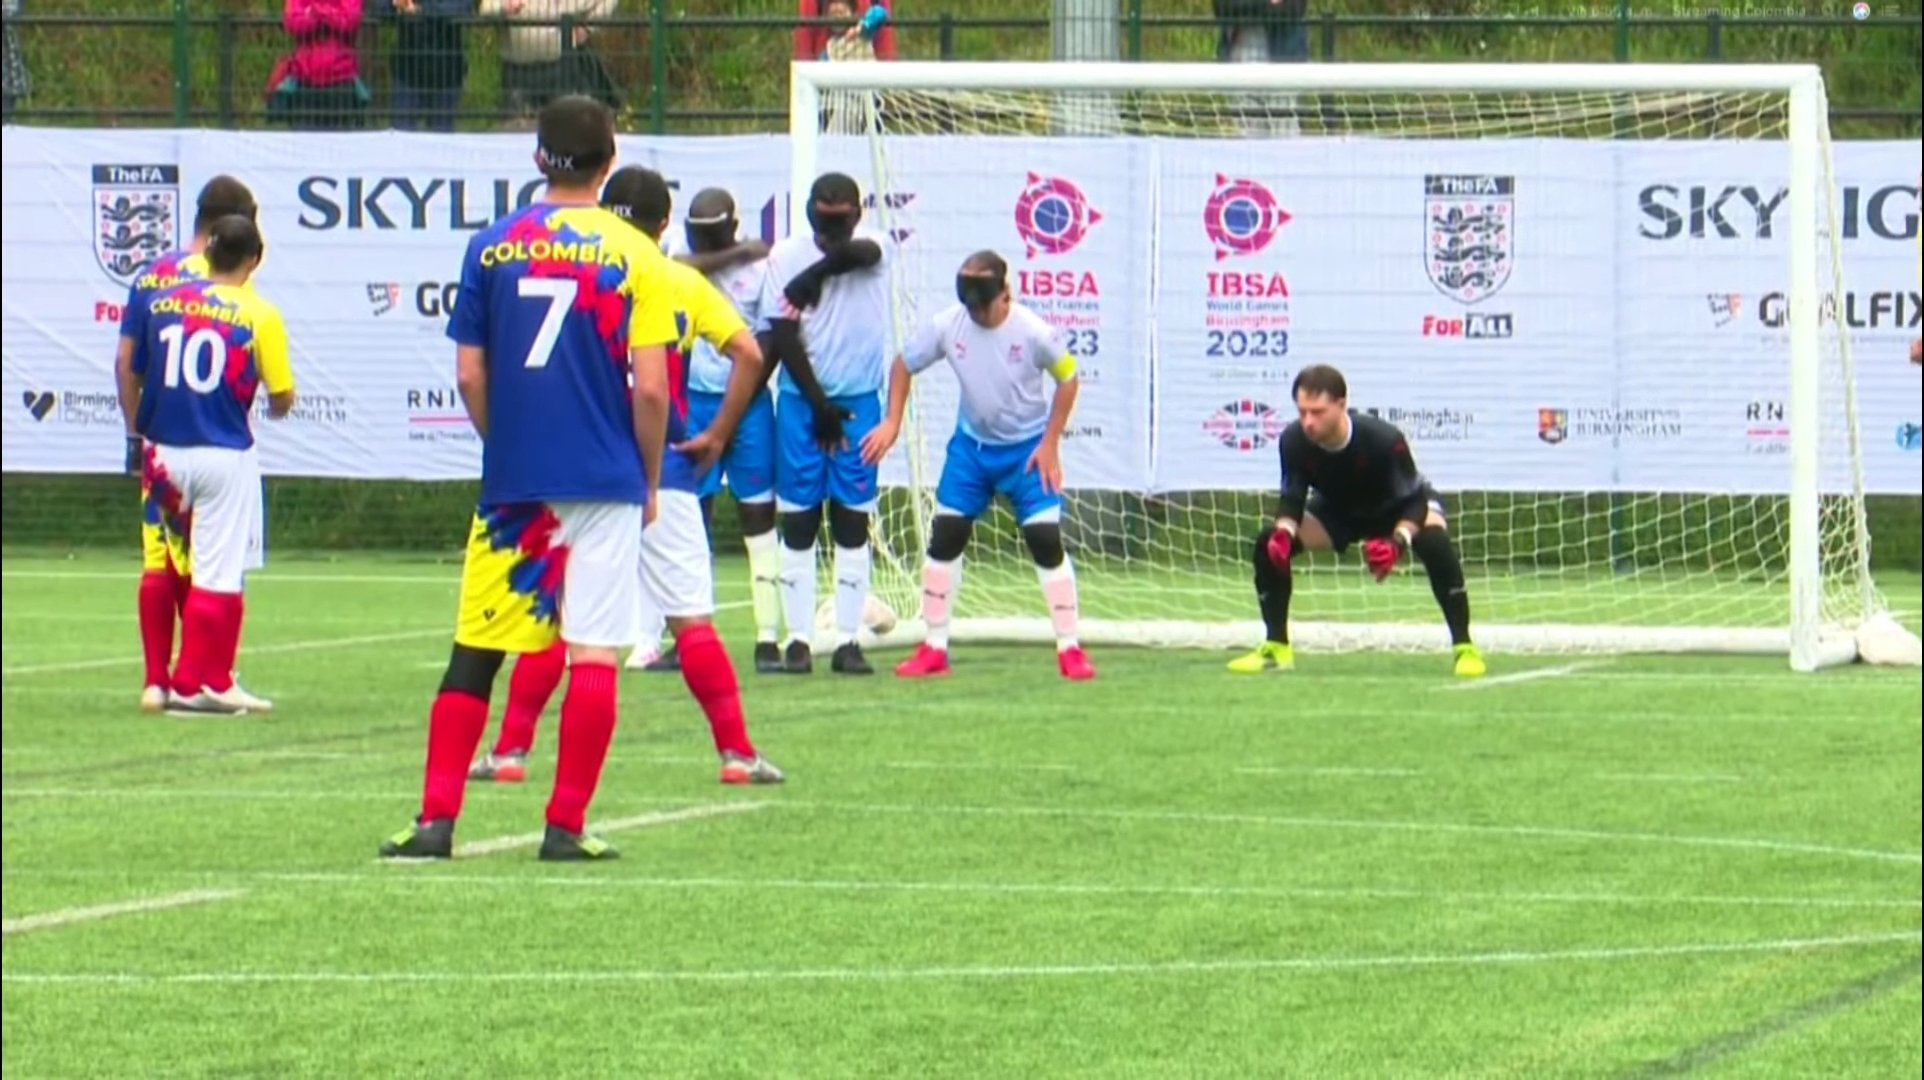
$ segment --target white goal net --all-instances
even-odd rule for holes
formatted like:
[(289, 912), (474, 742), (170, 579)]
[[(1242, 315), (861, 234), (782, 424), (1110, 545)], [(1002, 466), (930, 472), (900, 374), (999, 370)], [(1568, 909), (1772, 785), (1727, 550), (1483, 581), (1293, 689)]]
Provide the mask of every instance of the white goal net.
[[(1397, 423), (1447, 507), (1465, 561), (1477, 637), (1498, 651), (1780, 651), (1804, 669), (1855, 658), (1909, 659), (1917, 643), (1889, 621), (1870, 575), (1867, 484), (1914, 492), (1915, 477), (1868, 475), (1862, 437), (1915, 419), (1916, 381), (1900, 362), (1890, 386), (1858, 390), (1852, 337), (1906, 333), (1850, 287), (1860, 257), (1912, 260), (1908, 241), (1866, 251), (1881, 162), (1840, 157), (1829, 141), (1821, 80), (1808, 68), (1155, 65), (796, 64), (792, 140), (795, 192), (831, 168), (856, 176), (871, 199), (867, 222), (890, 233), (896, 340), (953, 300), (953, 272), (969, 252), (992, 247), (1008, 259), (1017, 298), (1057, 325), (1085, 383), (1065, 444), (1066, 528), (1081, 583), (1086, 638), (1127, 643), (1226, 646), (1257, 640), (1250, 557), (1280, 486), (1276, 435), (1295, 416), (1289, 381), (1306, 364), (1331, 363), (1348, 375), (1351, 406)], [(1293, 636), (1305, 648), (1440, 648), (1448, 641), (1421, 567), (1409, 563), (1377, 585), (1354, 550), (1299, 563)], [(953, 382), (940, 367), (917, 381), (910, 429), (887, 465), (876, 588), (912, 633), (927, 524), (956, 405)], [(1013, 521), (1000, 509), (977, 527), (957, 604), (956, 637), (1020, 639), (1049, 633), (1035, 574)]]

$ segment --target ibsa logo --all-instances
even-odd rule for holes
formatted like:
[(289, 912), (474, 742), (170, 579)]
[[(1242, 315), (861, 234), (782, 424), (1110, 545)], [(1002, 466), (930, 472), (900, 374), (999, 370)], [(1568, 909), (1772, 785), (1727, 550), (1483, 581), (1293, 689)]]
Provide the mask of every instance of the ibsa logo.
[(1286, 280), (1280, 272), (1221, 272), (1211, 271), (1206, 274), (1207, 295), (1211, 298), (1287, 299), (1290, 294)]
[(1017, 270), (1017, 293), (1023, 297), (1052, 298), (1077, 298), (1098, 297), (1100, 293), (1096, 275), (1090, 271), (1041, 271)]
[(179, 245), (179, 166), (171, 164), (95, 164), (91, 169), (94, 210), (94, 250), (98, 265), (109, 278), (122, 287), (131, 286), (136, 279), (165, 253)]
[(1061, 177), (1045, 177), (1030, 171), (1014, 208), (1015, 225), (1029, 259), (1042, 255), (1061, 255), (1070, 252), (1082, 243), (1091, 228), (1102, 220), (1100, 212), (1092, 206), (1084, 192), (1071, 180)]
[(410, 288), (398, 282), (371, 282), (366, 285), (366, 294), (373, 316), (384, 316), (398, 309), (404, 297), (411, 296), (414, 312), (423, 317), (441, 317), (453, 312), (460, 285), (455, 282), (424, 282)]
[(1282, 207), (1271, 189), (1255, 180), (1244, 178), (1230, 178), (1220, 173), (1215, 175), (1215, 186), (1204, 207), (1203, 218), (1204, 229), (1214, 248), (1216, 260), (1220, 262), (1232, 256), (1248, 256), (1258, 254), (1268, 247), (1291, 217)]
[(1280, 413), (1266, 403), (1244, 399), (1227, 403), (1203, 422), (1202, 430), (1224, 447), (1241, 452), (1247, 452), (1268, 447), (1278, 438), (1286, 426), (1286, 422)]
[(1514, 336), (1514, 320), (1512, 314), (1485, 314), (1472, 313), (1462, 316), (1426, 315), (1423, 320), (1422, 336), (1455, 339), (1508, 339)]

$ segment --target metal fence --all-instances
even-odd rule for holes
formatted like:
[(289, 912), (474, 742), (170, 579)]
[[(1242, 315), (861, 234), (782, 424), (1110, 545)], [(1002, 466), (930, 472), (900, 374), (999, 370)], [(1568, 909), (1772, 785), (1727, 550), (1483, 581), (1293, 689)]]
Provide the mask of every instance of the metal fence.
[[(280, 19), (263, 13), (206, 12), (185, 0), (149, 0), (145, 14), (59, 14), (36, 9), (30, 0), (26, 12), (7, 20), (30, 83), (17, 98), (9, 80), (8, 118), (15, 123), (77, 125), (385, 127), (419, 112), (419, 81), (451, 82), (439, 114), (461, 131), (523, 125), (545, 86), (502, 55), (508, 35), (544, 24), (472, 17), (454, 19), (454, 36), (435, 46), (404, 40), (394, 18), (368, 18), (360, 27), (355, 48), (357, 76), (325, 105), (290, 108), (272, 87), (293, 44)], [(1831, 85), (1833, 127), (1847, 137), (1898, 137), (1920, 133), (1920, 22), (1916, 13), (1855, 19), (1841, 3), (1827, 16), (1640, 15), (1620, 1), (1614, 13), (1575, 16), (1509, 15), (1425, 16), (1311, 12), (1307, 28), (1313, 62), (1396, 61), (1814, 61), (1823, 65)], [(547, 76), (549, 88), (594, 90), (618, 106), (626, 130), (665, 133), (776, 130), (786, 123), (786, 66), (797, 50), (795, 16), (685, 15), (663, 0), (628, 0), (621, 15), (588, 23), (559, 20), (559, 76)], [(1046, 60), (1051, 52), (1052, 24), (1046, 15), (984, 17), (974, 0), (934, 0), (892, 21), (896, 54), (903, 58)], [(1098, 28), (1131, 60), (1202, 61), (1214, 59), (1220, 26), (1212, 16), (1145, 13), (1143, 0), (1123, 0), (1121, 25)]]

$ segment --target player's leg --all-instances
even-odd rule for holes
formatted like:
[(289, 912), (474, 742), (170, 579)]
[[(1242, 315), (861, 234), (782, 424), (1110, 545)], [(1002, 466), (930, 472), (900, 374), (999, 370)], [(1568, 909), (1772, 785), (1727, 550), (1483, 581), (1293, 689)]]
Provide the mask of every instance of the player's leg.
[(837, 674), (872, 675), (873, 670), (858, 643), (871, 586), (872, 560), (869, 519), (877, 505), (879, 493), (879, 468), (862, 460), (859, 448), (862, 439), (881, 421), (879, 396), (871, 394), (838, 399), (836, 403), (847, 412), (845, 447), (829, 455), (830, 534), (834, 542), (835, 620), (838, 642), (831, 667)]
[(379, 854), (388, 858), (446, 858), (451, 855), (454, 826), (463, 806), (468, 768), (485, 733), (494, 681), (507, 653), (531, 654), (545, 651), (556, 643), (555, 595), (540, 583), (533, 590), (516, 587), (518, 582), (547, 581), (540, 565), (556, 558), (554, 514), (538, 503), (480, 507), (472, 519), (462, 572), (455, 638), (449, 661), (431, 708), (421, 807), (415, 821), (382, 844)]
[(735, 669), (713, 624), (714, 600), (713, 560), (697, 498), (691, 494), (669, 491), (659, 495), (656, 521), (643, 533), (643, 585), (666, 616), (679, 655), (684, 682), (705, 714), (721, 764), (721, 782), (731, 784), (781, 782), (782, 771), (761, 757), (749, 739)]
[(251, 711), (268, 711), (272, 704), (239, 691), (232, 676), (244, 612), (243, 580), (251, 561), (257, 560), (261, 545), (261, 490), (257, 467), (250, 453), (219, 448), (162, 448), (158, 458), (183, 493), (182, 508), (191, 515), (191, 545), (197, 556), (197, 574), (183, 611), (180, 656), (174, 674), (168, 712), (235, 715)]
[(567, 668), (566, 647), (558, 640), (545, 650), (518, 655), (509, 677), (506, 703), (497, 739), (492, 749), (475, 760), (468, 773), (469, 779), (513, 783), (524, 780), (539, 718), (558, 689)]
[(784, 652), (784, 672), (805, 675), (813, 669), (810, 639), (816, 600), (816, 546), (828, 492), (828, 455), (813, 441), (812, 412), (800, 396), (785, 394), (776, 415), (780, 465), (777, 477), (777, 509), (781, 546), (778, 583), (787, 635)]
[(1444, 504), (1433, 492), (1424, 523), (1410, 543), (1411, 552), (1424, 567), (1434, 596), (1444, 616), (1453, 647), (1456, 674), (1463, 677), (1479, 677), (1486, 673), (1485, 662), (1470, 636), (1470, 609), (1461, 559), (1447, 527)]
[(751, 597), (756, 629), (755, 663), (758, 674), (777, 672), (782, 668), (778, 641), (782, 621), (778, 585), (781, 562), (776, 509), (777, 441), (775, 413), (771, 394), (758, 394), (738, 427), (723, 462), (731, 492), (735, 498), (751, 576)]
[(894, 670), (900, 677), (925, 677), (949, 674), (949, 625), (962, 581), (964, 552), (972, 535), (974, 521), (987, 509), (995, 493), (977, 442), (957, 432), (947, 445), (943, 469), (937, 485), (936, 505), (922, 572), (921, 616), (926, 628), (924, 642)]
[(993, 461), (997, 489), (1009, 500), (1034, 561), (1056, 641), (1059, 671), (1066, 678), (1079, 681), (1095, 678), (1096, 671), (1078, 641), (1079, 599), (1074, 567), (1066, 551), (1061, 524), (1063, 501), (1059, 492), (1045, 491), (1040, 474), (1027, 466), (1040, 440), (1036, 439), (1009, 446), (994, 448)]
[[(1292, 560), (1285, 560), (1279, 565), (1271, 553), (1270, 544), (1273, 528), (1271, 524), (1260, 531), (1253, 546), (1254, 587), (1265, 628), (1265, 640), (1254, 650), (1231, 661), (1228, 667), (1233, 673), (1252, 674), (1290, 669), (1293, 665), (1293, 648), (1289, 640), (1288, 621), (1293, 589)], [(1312, 495), (1291, 546), (1291, 559), (1299, 551), (1343, 550), (1353, 538), (1339, 519), (1321, 509), (1321, 501)]]
[(559, 602), (560, 634), (568, 646), (569, 674), (561, 707), (554, 788), (546, 812), (547, 829), (539, 854), (544, 861), (607, 860), (618, 856), (613, 846), (585, 832), (585, 815), (598, 786), (616, 724), (618, 650), (634, 643), (640, 629), (635, 625), (636, 593), (641, 586), (636, 569), (641, 563), (642, 506), (616, 503), (557, 503), (558, 545), (566, 556)]
[(637, 590), (637, 609), (635, 618), (639, 636), (637, 644), (630, 652), (625, 667), (629, 670), (638, 670), (657, 673), (676, 671), (678, 662), (671, 643), (665, 650), (662, 643), (667, 629), (667, 617), (645, 587)]
[(169, 530), (181, 530), (180, 493), (155, 458), (155, 448), (148, 446), (141, 479), (142, 521), (142, 570), (137, 593), (138, 624), (143, 650), (144, 670), (141, 708), (154, 713), (166, 707), (171, 679), (176, 618), (185, 603), (188, 587), (173, 552), (185, 540)]

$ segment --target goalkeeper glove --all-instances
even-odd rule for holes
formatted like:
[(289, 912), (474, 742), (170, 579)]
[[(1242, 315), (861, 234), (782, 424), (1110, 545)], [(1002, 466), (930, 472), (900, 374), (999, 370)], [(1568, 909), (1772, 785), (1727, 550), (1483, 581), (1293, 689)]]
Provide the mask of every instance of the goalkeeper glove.
[(137, 476), (142, 475), (144, 471), (145, 455), (144, 439), (138, 435), (127, 435), (125, 442), (124, 469), (127, 474)]
[(1278, 526), (1270, 535), (1266, 547), (1268, 558), (1277, 569), (1287, 569), (1291, 558), (1293, 542), (1292, 533)]
[(845, 441), (844, 422), (852, 418), (853, 414), (829, 401), (812, 406), (813, 419), (812, 428), (816, 442), (828, 449), (839, 448)]
[(1400, 528), (1390, 539), (1369, 539), (1364, 545), (1365, 562), (1375, 579), (1380, 582), (1385, 579), (1408, 549), (1408, 539)]

